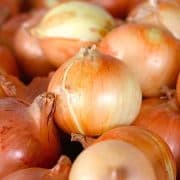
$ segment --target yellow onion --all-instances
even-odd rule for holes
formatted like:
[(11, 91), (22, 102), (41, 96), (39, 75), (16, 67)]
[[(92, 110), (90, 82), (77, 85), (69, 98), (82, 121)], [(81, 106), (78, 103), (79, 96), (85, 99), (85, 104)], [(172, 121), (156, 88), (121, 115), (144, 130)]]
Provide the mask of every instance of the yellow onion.
[(111, 15), (109, 14), (103, 9), (98, 6), (87, 3), (85, 2), (71, 1), (69, 2), (65, 2), (49, 10), (42, 19), (38, 25), (31, 29), (33, 35), (39, 38), (40, 42), (45, 54), (51, 63), (57, 67), (67, 60), (67, 59), (71, 57), (77, 53), (81, 47), (90, 45), (96, 43), (101, 40), (104, 35), (108, 32), (115, 26), (115, 22)]
[(180, 57), (178, 40), (170, 33), (166, 30), (157, 27), (152, 25), (127, 23), (116, 28), (106, 35), (100, 43), (99, 48), (101, 52), (112, 56), (118, 58), (126, 63), (128, 66), (134, 73), (141, 85), (143, 96), (148, 97), (160, 96), (162, 91), (162, 87), (167, 86), (173, 88), (175, 87), (177, 76), (180, 69)]
[(52, 78), (49, 85), (48, 90), (56, 95), (56, 104), (55, 119), (60, 128), (69, 133), (79, 133), (92, 136), (99, 135), (108, 130), (121, 124), (129, 124), (133, 122), (139, 111), (141, 104), (142, 95), (140, 87), (133, 75), (129, 70), (124, 63), (112, 57), (101, 54), (92, 47), (91, 49), (86, 48), (82, 48), (80, 52), (74, 57), (61, 66), (55, 73)]
[[(73, 164), (70, 173), (69, 180), (85, 180), (89, 179), (98, 180), (163, 180), (175, 180), (176, 171), (174, 161), (171, 153), (168, 147), (162, 140), (155, 137), (152, 133), (144, 131), (140, 129), (140, 131), (128, 133), (124, 133), (124, 138), (128, 138), (132, 140), (127, 141), (122, 138), (118, 139), (114, 139), (104, 140), (93, 145), (84, 150), (77, 158)], [(140, 140), (142, 143), (137, 146), (135, 142)], [(134, 133), (138, 140), (131, 135)], [(145, 143), (148, 146), (144, 146)]]
[(167, 28), (176, 38), (180, 40), (180, 4), (177, 2), (172, 0), (166, 1), (150, 0), (146, 2), (141, 4), (131, 11), (127, 19), (128, 21), (133, 22), (147, 24), (153, 24), (158, 26)]

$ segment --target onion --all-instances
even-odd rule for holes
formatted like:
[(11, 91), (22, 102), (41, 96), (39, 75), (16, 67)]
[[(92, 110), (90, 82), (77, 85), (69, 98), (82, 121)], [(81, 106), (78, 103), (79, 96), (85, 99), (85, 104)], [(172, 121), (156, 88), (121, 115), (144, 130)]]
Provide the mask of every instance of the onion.
[(65, 156), (61, 156), (60, 160), (58, 162), (55, 166), (55, 167), (51, 169), (35, 168), (31, 168), (20, 170), (17, 171), (3, 178), (2, 180), (25, 180), (23, 179), (30, 180), (50, 180), (68, 180), (69, 173), (71, 166), (71, 162), (69, 158)]
[(113, 18), (105, 11), (101, 8), (97, 6), (84, 2), (72, 1), (68, 2), (62, 3), (49, 11), (42, 19), (40, 23), (35, 27), (31, 29), (31, 33), (35, 36), (39, 38), (40, 42), (45, 54), (50, 62), (55, 66), (58, 67), (68, 59), (73, 56), (78, 52), (81, 47), (86, 47), (96, 43), (101, 40), (104, 35), (108, 32), (115, 26), (115, 22)]
[(100, 51), (104, 53), (115, 57), (120, 59), (125, 62), (128, 66), (134, 73), (141, 85), (143, 96), (148, 97), (156, 96), (160, 96), (162, 87), (165, 86), (171, 87), (175, 87), (177, 75), (180, 70), (180, 64), (179, 57), (180, 57), (178, 41), (168, 32), (151, 25), (129, 24), (124, 24), (110, 32), (101, 42), (99, 46)]
[(114, 127), (120, 124), (131, 124), (139, 112), (142, 97), (139, 85), (133, 76), (122, 62), (112, 57), (101, 54), (93, 47), (90, 49), (86, 48), (82, 48), (78, 54), (58, 69), (53, 76), (48, 87), (48, 91), (53, 92), (56, 96), (57, 99), (56, 104), (55, 119), (60, 128), (69, 133), (79, 133), (92, 136), (100, 135), (105, 131)]
[(177, 82), (176, 89), (177, 100), (180, 106), (180, 73), (179, 73)]
[(0, 178), (1, 178), (16, 170), (31, 167), (36, 167), (49, 168), (53, 166), (57, 160), (59, 156), (60, 152), (60, 144), (56, 129), (53, 120), (53, 113), (55, 109), (55, 98), (53, 94), (49, 93), (44, 93), (36, 98), (33, 103), (29, 106), (21, 101), (17, 99), (13, 98), (8, 98), (0, 99), (0, 132), (1, 136), (0, 147)]
[[(179, 141), (180, 137), (180, 112), (175, 103), (173, 100), (165, 100), (154, 98), (155, 99), (150, 99), (144, 100), (142, 105), (141, 110), (135, 122), (134, 123), (135, 125), (143, 127), (152, 131), (156, 133), (164, 139), (164, 140), (169, 146), (176, 160), (178, 172), (179, 174), (180, 172), (180, 145)], [(180, 173), (179, 175), (180, 178)]]
[(19, 75), (18, 70), (18, 69), (15, 58), (14, 57), (10, 50), (4, 46), (0, 45), (0, 73), (3, 74), (9, 74), (17, 76)]
[(23, 23), (18, 30), (15, 36), (14, 43), (15, 52), (18, 58), (18, 62), (21, 68), (29, 79), (31, 79), (36, 76), (40, 76), (47, 75), (51, 70), (52, 72), (53, 68), (47, 60), (40, 46), (38, 41), (35, 37), (31, 35), (30, 30), (30, 29), (38, 23), (42, 17), (45, 12), (42, 10), (43, 11), (39, 11), (32, 13), (31, 18), (30, 18)]
[(180, 5), (178, 2), (170, 0), (168, 1), (149, 0), (149, 1), (139, 5), (130, 13), (127, 20), (131, 22), (153, 24), (158, 26), (167, 28), (174, 36), (180, 40)]
[(115, 179), (138, 180), (163, 180), (176, 180), (176, 170), (174, 160), (170, 150), (169, 149), (162, 139), (148, 131), (143, 129), (131, 126), (126, 127), (124, 126), (109, 131), (102, 135), (96, 142), (96, 143), (89, 147), (80, 154), (75, 161), (72, 166), (69, 180), (85, 180), (83, 179), (104, 180), (106, 179), (111, 180)]

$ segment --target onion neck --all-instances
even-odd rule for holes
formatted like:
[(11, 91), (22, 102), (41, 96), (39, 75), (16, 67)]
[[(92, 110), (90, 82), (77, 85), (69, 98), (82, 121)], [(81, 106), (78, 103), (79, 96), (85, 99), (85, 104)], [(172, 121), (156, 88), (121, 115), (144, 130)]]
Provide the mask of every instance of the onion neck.
[(71, 167), (72, 164), (70, 159), (66, 156), (62, 155), (57, 163), (53, 169), (51, 169), (49, 174), (48, 175), (48, 176), (55, 177), (59, 177), (59, 179), (64, 180), (68, 180), (68, 178)]
[(52, 136), (52, 132), (49, 131), (53, 131), (55, 127), (54, 126), (53, 116), (55, 109), (55, 98), (54, 94), (50, 93), (44, 93), (35, 98), (35, 99), (29, 108), (29, 111), (32, 117), (33, 117), (35, 128), (36, 126), (37, 136), (38, 134), (40, 141), (43, 143), (41, 144), (46, 144), (48, 147), (50, 136)]
[(94, 44), (93, 46), (85, 48), (81, 48), (77, 56), (81, 58), (83, 58), (87, 57), (91, 59), (92, 60), (96, 59), (96, 57), (97, 57), (99, 53), (98, 53), (96, 45)]
[(81, 143), (82, 147), (85, 149), (91, 145), (93, 144), (96, 139), (94, 138), (85, 136), (81, 134), (73, 134), (72, 132), (71, 136), (71, 140), (72, 142), (75, 141)]

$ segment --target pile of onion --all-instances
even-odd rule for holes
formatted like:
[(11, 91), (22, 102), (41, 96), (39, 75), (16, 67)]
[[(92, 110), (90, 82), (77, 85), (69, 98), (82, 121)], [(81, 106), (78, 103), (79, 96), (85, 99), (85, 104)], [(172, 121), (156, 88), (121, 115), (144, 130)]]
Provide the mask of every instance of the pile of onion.
[(71, 162), (69, 158), (65, 156), (61, 156), (59, 160), (55, 166), (51, 169), (39, 168), (31, 168), (15, 171), (17, 172), (12, 173), (9, 175), (3, 178), (2, 180), (38, 180), (68, 180), (69, 173), (71, 166)]
[(180, 3), (172, 0), (163, 1), (163, 0), (149, 0), (146, 2), (141, 4), (134, 9), (132, 10), (127, 19), (128, 21), (133, 22), (147, 24), (152, 24), (158, 26), (163, 27), (169, 30), (176, 38), (180, 40)]
[(83, 180), (87, 179), (100, 180), (112, 180), (116, 179), (137, 180), (176, 180), (176, 168), (174, 160), (171, 152), (169, 148), (165, 142), (158, 136), (144, 129), (133, 126), (122, 126), (108, 131), (101, 136), (89, 147), (82, 152), (77, 158), (73, 164), (70, 174), (69, 180)]
[(143, 92), (143, 96), (148, 97), (157, 96), (161, 95), (161, 89), (165, 86), (171, 87), (175, 87), (176, 83), (177, 76), (180, 70), (180, 64), (179, 57), (180, 59), (179, 46), (178, 42), (168, 31), (156, 27), (151, 25), (135, 24), (125, 24), (113, 30), (104, 37), (99, 46), (101, 52), (112, 56), (118, 58), (127, 64), (139, 81)]
[(94, 46), (91, 48), (82, 48), (79, 53), (60, 67), (54, 74), (49, 84), (48, 91), (54, 93), (56, 96), (56, 104), (55, 119), (60, 128), (69, 133), (79, 133), (91, 136), (99, 135), (108, 130), (121, 124), (131, 124), (135, 119), (140, 110), (142, 95), (140, 87), (137, 81), (124, 63), (112, 57), (104, 55), (97, 51)]
[(53, 118), (53, 114), (55, 109), (55, 98), (53, 94), (49, 93), (44, 93), (36, 98), (30, 106), (22, 101), (15, 98), (4, 98), (0, 99), (0, 135), (1, 139), (0, 144), (0, 178), (1, 178), (16, 170), (31, 167), (39, 167), (50, 168), (55, 164), (59, 157), (61, 148), (59, 139), (56, 128), (54, 124)]
[[(169, 100), (165, 99), (152, 98), (150, 99), (143, 100), (143, 104), (142, 105), (141, 110), (133, 125), (135, 125), (148, 129), (157, 134), (168, 144), (176, 160), (177, 168), (177, 172), (180, 173), (180, 145), (179, 141), (180, 137), (180, 111), (174, 99)], [(178, 174), (178, 175), (180, 179), (180, 174)]]
[(18, 62), (21, 68), (21, 69), (29, 79), (30, 79), (36, 76), (41, 76), (46, 75), (53, 70), (53, 68), (51, 64), (47, 61), (47, 59), (42, 50), (37, 39), (30, 33), (30, 29), (36, 25), (41, 19), (46, 11), (42, 10), (40, 10), (36, 12), (33, 12), (25, 22), (23, 22), (17, 31), (14, 41), (14, 46), (15, 52), (18, 58)]
[(95, 43), (98, 43), (102, 38), (106, 34), (115, 26), (115, 22), (113, 18), (103, 9), (95, 5), (90, 4), (85, 2), (77, 1), (66, 2), (62, 3), (55, 7), (49, 10), (41, 20), (38, 25), (31, 29), (31, 33), (35, 36), (38, 37), (45, 54), (48, 59), (54, 66), (58, 67), (62, 64), (68, 59), (73, 56), (78, 52), (81, 47), (87, 47)]

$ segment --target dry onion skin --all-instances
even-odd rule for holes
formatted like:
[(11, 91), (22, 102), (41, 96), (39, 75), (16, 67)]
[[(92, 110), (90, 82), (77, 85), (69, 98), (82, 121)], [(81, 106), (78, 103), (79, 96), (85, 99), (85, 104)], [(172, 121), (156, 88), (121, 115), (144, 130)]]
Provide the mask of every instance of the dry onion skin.
[(103, 9), (95, 5), (89, 3), (77, 1), (71, 1), (69, 2), (64, 2), (53, 8), (48, 11), (37, 26), (31, 29), (31, 32), (34, 36), (38, 37), (45, 54), (50, 62), (55, 66), (58, 67), (68, 59), (73, 56), (78, 52), (81, 47), (86, 47), (91, 45), (100, 41), (104, 35), (110, 31), (115, 25), (115, 22), (111, 15)]
[(138, 23), (149, 24), (153, 24), (158, 26), (167, 28), (176, 38), (180, 40), (180, 3), (172, 0), (166, 1), (150, 0), (146, 2), (141, 4), (131, 11), (127, 19), (128, 21)]
[(40, 11), (33, 12), (25, 22), (23, 22), (17, 31), (15, 36), (14, 43), (15, 54), (17, 55), (19, 65), (24, 73), (27, 77), (29, 79), (31, 79), (36, 76), (44, 76), (46, 75), (54, 69), (51, 64), (47, 61), (47, 59), (42, 50), (37, 39), (30, 33), (30, 29), (36, 25), (41, 19), (46, 11), (42, 10), (38, 10)]
[(68, 180), (69, 173), (71, 166), (71, 160), (67, 157), (63, 155), (64, 156), (61, 156), (59, 160), (55, 166), (51, 169), (37, 168), (30, 168), (16, 171), (5, 177), (1, 180), (26, 180), (24, 179), (29, 180)]
[(142, 107), (141, 105), (141, 110), (138, 116), (133, 124), (137, 126), (145, 128), (159, 135), (169, 146), (175, 158), (177, 166), (177, 170), (179, 178), (180, 178), (180, 145), (179, 141), (180, 137), (180, 113), (179, 109), (173, 99), (171, 100), (164, 99), (166, 100), (164, 100), (156, 98), (151, 98), (149, 99), (143, 100)]
[(95, 47), (90, 48), (82, 48), (78, 54), (64, 64), (56, 71), (51, 80), (49, 85), (48, 90), (56, 95), (56, 104), (55, 119), (59, 127), (69, 133), (80, 133), (85, 135), (94, 136), (99, 135), (108, 130), (121, 124), (129, 124), (133, 122), (139, 111), (142, 99), (142, 93), (139, 85), (137, 81), (124, 63), (114, 58), (102, 54), (97, 51)]
[[(167, 146), (162, 142), (158, 139), (154, 139), (153, 135), (145, 134), (145, 136), (150, 136), (144, 140), (142, 137), (142, 141), (147, 144), (150, 149), (148, 151), (152, 150), (152, 152), (157, 151), (154, 157), (149, 152), (149, 154), (145, 152), (147, 148), (141, 144), (140, 148), (136, 146), (132, 143), (127, 141), (121, 140), (106, 140), (95, 144), (89, 147), (82, 152), (77, 158), (73, 164), (70, 173), (69, 180), (86, 180), (90, 179), (97, 180), (112, 180), (116, 179), (131, 180), (167, 180), (175, 180), (175, 169), (174, 162), (172, 158), (171, 154)], [(162, 159), (162, 153), (167, 156), (163, 157), (168, 159)], [(153, 143), (148, 141), (152, 139)], [(136, 141), (135, 137), (133, 141)], [(161, 163), (162, 167), (159, 166)]]
[(106, 35), (101, 42), (99, 46), (99, 50), (103, 53), (107, 54), (120, 59), (125, 62), (135, 75), (140, 83), (143, 92), (143, 96), (147, 97), (160, 96), (161, 94), (161, 89), (165, 86), (171, 87), (175, 87), (177, 76), (180, 70), (180, 66), (179, 57), (180, 57), (178, 41), (167, 31), (156, 27), (151, 25), (135, 24), (129, 23), (116, 28)]
[(54, 124), (53, 118), (53, 114), (55, 109), (55, 98), (53, 94), (49, 93), (45, 93), (40, 95), (35, 99), (31, 105), (29, 105), (15, 98), (0, 98), (0, 132), (1, 136), (0, 147), (1, 145), (0, 154), (0, 178), (8, 175), (8, 174), (20, 169), (31, 167), (36, 167), (49, 168), (53, 166), (59, 158), (60, 152), (60, 143), (56, 128)]

